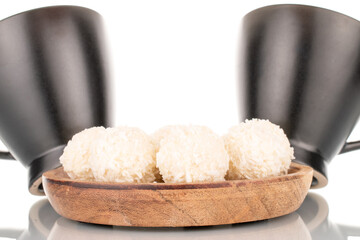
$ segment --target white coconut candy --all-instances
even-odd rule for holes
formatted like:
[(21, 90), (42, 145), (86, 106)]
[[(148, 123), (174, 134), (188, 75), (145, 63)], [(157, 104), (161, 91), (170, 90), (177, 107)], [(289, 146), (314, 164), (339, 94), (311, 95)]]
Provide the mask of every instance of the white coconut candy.
[(294, 157), (294, 151), (290, 144), (288, 139), (284, 132), (279, 126), (274, 124), (267, 120), (255, 119), (251, 119), (229, 129), (229, 131), (223, 138), (225, 143), (225, 147), (230, 157), (230, 163), (229, 172), (227, 176), (228, 179), (247, 179), (262, 178), (272, 176), (278, 176), (282, 174), (286, 174)]

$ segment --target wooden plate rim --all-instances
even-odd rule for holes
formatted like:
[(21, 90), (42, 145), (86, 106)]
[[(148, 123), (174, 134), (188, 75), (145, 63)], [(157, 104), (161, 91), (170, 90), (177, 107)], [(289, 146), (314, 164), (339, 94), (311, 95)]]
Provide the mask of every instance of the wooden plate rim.
[(106, 182), (87, 181), (81, 180), (74, 180), (67, 177), (66, 178), (57, 176), (56, 173), (64, 169), (61, 167), (48, 171), (43, 174), (43, 181), (52, 184), (65, 185), (80, 188), (102, 189), (117, 190), (168, 190), (177, 189), (175, 190), (184, 189), (199, 189), (218, 188), (235, 187), (244, 185), (249, 184), (261, 184), (275, 182), (290, 181), (297, 176), (313, 171), (311, 167), (299, 164), (293, 162), (290, 167), (296, 171), (285, 175), (256, 179), (229, 180), (218, 182), (208, 182), (186, 183), (128, 183)]

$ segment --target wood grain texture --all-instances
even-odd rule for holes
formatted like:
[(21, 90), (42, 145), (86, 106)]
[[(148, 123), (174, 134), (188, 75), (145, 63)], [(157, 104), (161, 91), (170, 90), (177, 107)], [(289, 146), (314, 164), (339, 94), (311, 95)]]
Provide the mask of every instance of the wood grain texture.
[(170, 184), (166, 183), (150, 183), (146, 184), (130, 183), (111, 183), (89, 182), (70, 179), (61, 168), (46, 172), (43, 176), (43, 184), (45, 192), (53, 208), (62, 216), (77, 221), (100, 224), (126, 226), (163, 227), (198, 226), (230, 224), (235, 223), (254, 221), (272, 218), (293, 212), (299, 208), (305, 197), (310, 187), (313, 175), (312, 168), (294, 163), (292, 163), (289, 173), (283, 176), (251, 180), (236, 180), (220, 182)]

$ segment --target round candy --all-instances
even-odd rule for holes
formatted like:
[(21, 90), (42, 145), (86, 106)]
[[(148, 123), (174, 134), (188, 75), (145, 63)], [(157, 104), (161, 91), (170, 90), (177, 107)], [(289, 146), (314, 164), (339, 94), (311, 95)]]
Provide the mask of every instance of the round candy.
[(86, 129), (74, 135), (65, 148), (60, 160), (64, 168), (64, 171), (68, 174), (70, 178), (74, 179), (87, 180), (95, 180), (89, 163), (89, 159), (92, 153), (91, 152), (95, 147), (97, 142), (105, 132), (105, 128), (101, 127), (94, 127), (92, 128)]
[(222, 181), (229, 167), (229, 158), (221, 138), (208, 128), (203, 126), (169, 126), (159, 130), (159, 132), (154, 135), (160, 137), (155, 137), (158, 147), (158, 151), (156, 155), (157, 165), (164, 182), (168, 183), (189, 182)]
[(136, 182), (140, 183), (153, 182), (155, 179), (154, 175), (155, 167), (155, 149), (151, 139), (147, 134), (138, 128), (128, 127), (118, 127), (116, 128), (108, 128), (102, 139), (98, 141), (89, 160), (92, 171), (96, 181), (111, 182)]
[(230, 163), (229, 172), (227, 176), (228, 179), (247, 179), (262, 178), (270, 176), (276, 176), (287, 173), (292, 159), (294, 159), (294, 150), (290, 145), (289, 141), (284, 132), (280, 127), (267, 120), (251, 119), (229, 129), (229, 131), (223, 138), (225, 143), (225, 147), (230, 157)]

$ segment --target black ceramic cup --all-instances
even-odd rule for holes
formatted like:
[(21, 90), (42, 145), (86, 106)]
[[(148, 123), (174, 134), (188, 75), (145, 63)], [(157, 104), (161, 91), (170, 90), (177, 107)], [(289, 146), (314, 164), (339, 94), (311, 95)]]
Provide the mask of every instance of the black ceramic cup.
[(314, 168), (314, 175), (313, 188), (326, 186), (327, 182), (327, 165), (335, 155), (360, 148), (360, 142), (345, 143), (358, 119), (360, 112), (360, 22), (342, 14), (321, 8), (299, 5), (273, 5), (254, 10), (246, 15), (243, 20), (242, 35), (240, 47), (239, 74), (239, 96), (241, 120), (255, 118), (267, 119), (283, 128), (295, 150), (296, 161)]
[(42, 173), (59, 166), (59, 158), (67, 141), (76, 133), (86, 128), (94, 126), (106, 126), (110, 125), (108, 68), (104, 45), (102, 18), (97, 12), (85, 8), (70, 6), (56, 6), (37, 9), (21, 13), (0, 21), (0, 137), (11, 153), (2, 152), (0, 157), (9, 159), (14, 158), (22, 163), (29, 170), (29, 191), (35, 195), (43, 195), (41, 180)]

